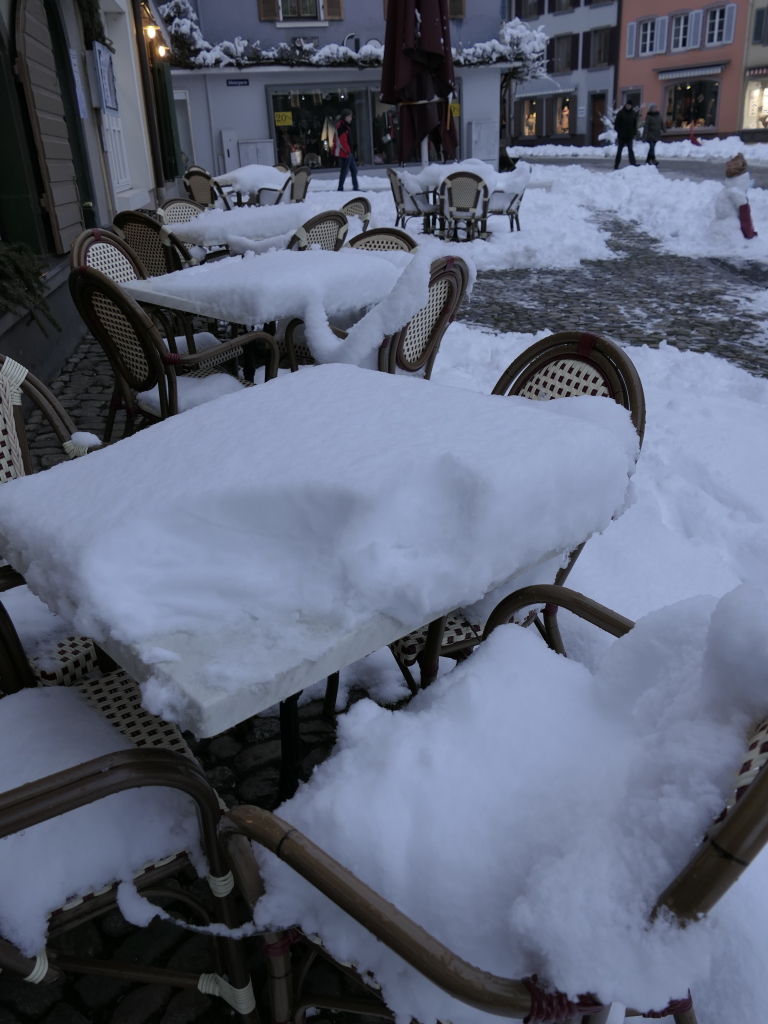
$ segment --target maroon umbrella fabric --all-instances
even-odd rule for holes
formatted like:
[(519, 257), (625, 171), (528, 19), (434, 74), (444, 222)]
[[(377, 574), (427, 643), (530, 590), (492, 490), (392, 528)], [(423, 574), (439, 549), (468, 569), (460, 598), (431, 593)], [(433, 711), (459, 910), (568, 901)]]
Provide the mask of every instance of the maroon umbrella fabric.
[(441, 147), (448, 156), (455, 157), (457, 145), (455, 122), (450, 113), (449, 98), (455, 89), (447, 0), (388, 0), (385, 45), (382, 72), (381, 97), (383, 102), (399, 105), (400, 134), (399, 143), (400, 158), (403, 163), (425, 137), (429, 137), (436, 148)]

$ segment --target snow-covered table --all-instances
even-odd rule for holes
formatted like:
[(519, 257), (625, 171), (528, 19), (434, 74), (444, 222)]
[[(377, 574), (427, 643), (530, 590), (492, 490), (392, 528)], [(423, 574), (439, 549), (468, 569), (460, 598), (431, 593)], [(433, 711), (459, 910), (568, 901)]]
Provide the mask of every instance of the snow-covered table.
[(469, 604), (515, 575), (603, 529), (622, 506), (638, 440), (624, 408), (604, 399), (581, 398), (547, 402), (484, 395), (419, 380), (335, 364), (314, 367), (217, 399), (88, 456), (0, 486), (0, 553), (25, 576), (30, 588), (79, 632), (92, 637), (142, 683), (145, 706), (201, 736), (215, 735), (458, 606)]

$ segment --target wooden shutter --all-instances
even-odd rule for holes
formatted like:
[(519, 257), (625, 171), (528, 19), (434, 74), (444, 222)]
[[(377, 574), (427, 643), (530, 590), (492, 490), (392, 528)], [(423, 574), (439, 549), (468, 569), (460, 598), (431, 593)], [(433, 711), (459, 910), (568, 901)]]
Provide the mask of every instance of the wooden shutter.
[(632, 21), (627, 24), (626, 49), (626, 57), (631, 58), (635, 56), (636, 39), (637, 31), (637, 21)]
[(666, 53), (667, 47), (667, 42), (669, 17), (667, 16), (656, 18), (654, 53)]
[(574, 71), (579, 69), (579, 51), (580, 33), (574, 33), (571, 38), (570, 70)]
[(689, 49), (696, 49), (700, 47), (701, 41), (703, 14), (703, 10), (695, 10), (690, 14), (689, 25)]
[(259, 14), (260, 21), (276, 21), (280, 20), (280, 15), (279, 0), (258, 0)]
[(44, 190), (42, 202), (49, 215), (56, 253), (68, 253), (72, 241), (85, 229), (60, 88), (56, 72), (50, 34), (42, 0), (18, 0), (16, 26), (17, 70), (24, 92), (37, 153)]
[(766, 8), (762, 8), (755, 11), (753, 26), (752, 43), (758, 45), (763, 43), (765, 24)]
[(731, 3), (726, 6), (724, 34), (723, 44), (731, 44), (734, 40), (736, 16), (737, 12), (737, 4)]
[(516, 100), (514, 103), (514, 123), (512, 132), (512, 136), (516, 138), (524, 136), (524, 100)]
[(344, 9), (343, 0), (325, 0), (324, 5), (324, 12), (326, 20), (343, 20), (344, 16)]
[(544, 15), (546, 6), (546, 0), (538, 0), (538, 12), (537, 16), (540, 17)]
[(556, 13), (556, 0), (548, 0), (547, 9), (548, 13)]
[(617, 25), (611, 27), (609, 31), (609, 41), (608, 58), (610, 67), (618, 65), (619, 57), (619, 39), (620, 27)]
[(582, 40), (582, 46), (581, 65), (583, 69), (588, 69), (591, 65), (591, 33), (587, 31), (583, 33)]
[(463, 19), (465, 16), (465, 0), (449, 0), (449, 18), (454, 19)]

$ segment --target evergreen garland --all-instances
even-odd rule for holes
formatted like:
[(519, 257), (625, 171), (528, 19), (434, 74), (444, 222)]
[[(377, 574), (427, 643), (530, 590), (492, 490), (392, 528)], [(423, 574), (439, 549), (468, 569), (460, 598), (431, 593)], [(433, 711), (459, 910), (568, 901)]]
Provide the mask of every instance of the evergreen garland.
[(103, 24), (98, 0), (76, 0), (81, 15), (85, 45), (90, 50), (94, 41), (101, 43), (114, 52), (112, 41), (105, 36)]
[(19, 316), (26, 310), (31, 318), (47, 336), (40, 313), (58, 330), (62, 329), (54, 318), (47, 301), (43, 277), (46, 268), (44, 264), (28, 246), (23, 243), (0, 243), (0, 315), (10, 312)]

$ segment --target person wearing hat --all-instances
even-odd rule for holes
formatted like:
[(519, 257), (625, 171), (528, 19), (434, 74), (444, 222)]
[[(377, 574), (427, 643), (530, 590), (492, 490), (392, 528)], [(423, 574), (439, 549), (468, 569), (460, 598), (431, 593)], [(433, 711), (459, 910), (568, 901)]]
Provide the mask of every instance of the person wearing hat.
[(661, 138), (665, 131), (661, 114), (656, 104), (650, 104), (646, 118), (642, 137), (643, 141), (649, 142), (649, 149), (647, 159), (647, 164), (658, 165), (658, 161), (656, 160), (655, 149), (657, 143)]
[(353, 117), (352, 111), (348, 109), (343, 109), (336, 127), (336, 137), (334, 149), (334, 155), (338, 157), (340, 166), (340, 173), (338, 190), (343, 192), (347, 171), (351, 173), (353, 189), (358, 190), (357, 168), (351, 142), (350, 128)]
[(623, 149), (627, 147), (630, 165), (637, 166), (633, 150), (633, 143), (637, 130), (638, 115), (629, 99), (617, 114), (614, 120), (614, 125), (617, 135), (617, 151), (615, 160), (614, 169), (619, 169)]

